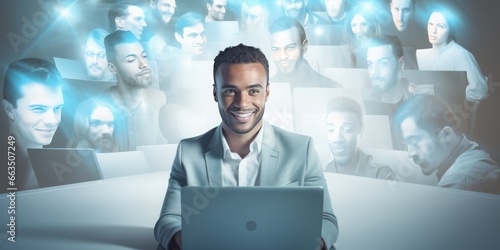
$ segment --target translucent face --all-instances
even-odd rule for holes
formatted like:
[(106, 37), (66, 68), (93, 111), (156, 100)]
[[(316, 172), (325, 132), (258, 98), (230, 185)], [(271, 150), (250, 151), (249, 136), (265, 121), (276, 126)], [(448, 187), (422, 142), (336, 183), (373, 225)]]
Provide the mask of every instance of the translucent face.
[(287, 16), (295, 18), (299, 18), (305, 14), (305, 6), (307, 5), (307, 1), (301, 0), (283, 0), (284, 9), (286, 13)]
[(449, 35), (450, 29), (449, 31), (449, 26), (443, 14), (439, 12), (435, 12), (431, 14), (431, 15), (428, 22), (428, 30), (429, 42), (434, 46), (445, 45), (449, 42), (447, 40)]
[(405, 31), (409, 26), (412, 21), (414, 13), (414, 7), (412, 3), (412, 0), (392, 0), (390, 4), (390, 8), (394, 24), (398, 31)]
[(226, 13), (226, 9), (227, 1), (225, 0), (213, 0), (213, 4), (211, 6), (208, 2), (207, 6), (209, 19), (216, 21), (223, 21)]
[(328, 15), (329, 16), (333, 18), (337, 18), (342, 14), (344, 13), (344, 0), (324, 0), (325, 8)]
[(180, 43), (183, 50), (188, 53), (195, 56), (200, 55), (204, 52), (207, 41), (204, 24), (198, 23), (189, 27), (185, 27), (183, 30), (183, 34), (181, 37), (180, 35), (176, 36), (179, 43)]
[(329, 147), (337, 165), (342, 166), (348, 165), (355, 158), (357, 150), (357, 144), (360, 136), (361, 128), (361, 124), (357, 115), (351, 112), (331, 112), (327, 115), (326, 124)]
[(291, 28), (284, 31), (274, 33), (270, 35), (272, 55), (274, 61), (279, 71), (285, 74), (290, 74), (294, 72), (302, 63), (303, 57), (303, 48), (298, 32), (295, 28)]
[(394, 55), (391, 45), (384, 45), (382, 46), (369, 47), (367, 51), (367, 62), (368, 70), (371, 81), (372, 86), (375, 91), (383, 93), (389, 90), (394, 87), (397, 83), (399, 70), (399, 64), (398, 60)]
[(87, 74), (91, 80), (102, 80), (105, 75), (108, 71), (107, 69), (108, 63), (104, 47), (99, 45), (92, 39), (88, 39), (84, 47), (84, 57), (86, 65)]
[(262, 126), (262, 119), (265, 108), (265, 103), (269, 95), (269, 86), (267, 83), (267, 75), (264, 66), (259, 63), (248, 63), (230, 64), (224, 63), (217, 69), (215, 77), (214, 96), (218, 104), (218, 108), (222, 119), (222, 123), (225, 133), (238, 134), (248, 134), (255, 135)]
[(423, 174), (428, 175), (437, 170), (447, 157), (447, 154), (443, 153), (445, 151), (443, 144), (438, 142), (435, 135), (431, 134), (425, 130), (422, 129), (417, 126), (413, 118), (406, 118), (401, 124), (401, 130), (404, 141), (408, 147), (408, 155), (415, 163), (421, 167)]
[(135, 88), (144, 88), (150, 85), (152, 81), (151, 78), (151, 71), (149, 67), (147, 57), (144, 49), (140, 43), (136, 42), (137, 43), (127, 43), (117, 44), (115, 47), (116, 52), (116, 56), (115, 61), (117, 62), (111, 63), (115, 66), (118, 80), (123, 82), (130, 87)]
[(358, 14), (359, 15), (355, 15), (351, 21), (351, 28), (353, 33), (358, 41), (363, 42), (367, 41), (369, 38), (367, 32), (368, 34), (368, 24), (365, 18), (362, 16)]
[(266, 24), (267, 18), (267, 10), (264, 9), (263, 6), (257, 5), (251, 7), (247, 6), (246, 2), (243, 2), (241, 15), (240, 26), (242, 32), (248, 33), (252, 33), (258, 30)]
[(156, 0), (158, 1), (151, 0), (150, 5), (151, 5), (153, 10), (156, 14), (161, 20), (164, 24), (168, 24), (170, 21), (173, 15), (175, 14), (176, 4), (175, 0)]
[(39, 147), (50, 144), (60, 122), (63, 103), (62, 89), (60, 87), (52, 88), (35, 82), (26, 85), (22, 87), (23, 96), (17, 100), (17, 108), (13, 108), (13, 128), (11, 128), (15, 133), (16, 139), (18, 143), (27, 147)]
[(136, 37), (136, 38), (140, 40), (141, 38), (142, 33), (143, 29), (147, 26), (145, 21), (145, 17), (142, 9), (136, 6), (129, 6), (127, 10), (128, 10), (128, 15), (120, 18), (122, 20), (117, 23), (117, 28), (121, 30), (128, 30), (132, 32)]
[(93, 147), (99, 151), (104, 152), (109, 152), (113, 145), (114, 118), (113, 114), (108, 108), (104, 107), (97, 107), (92, 113), (89, 120), (89, 126), (87, 136)]

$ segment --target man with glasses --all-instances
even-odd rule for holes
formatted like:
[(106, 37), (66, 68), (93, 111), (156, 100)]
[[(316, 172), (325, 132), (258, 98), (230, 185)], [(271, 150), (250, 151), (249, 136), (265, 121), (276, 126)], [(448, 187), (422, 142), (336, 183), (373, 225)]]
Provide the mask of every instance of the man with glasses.
[(98, 28), (91, 30), (84, 42), (84, 58), (86, 69), (86, 73), (89, 80), (108, 81), (113, 81), (116, 79), (113, 75), (108, 69), (108, 63), (104, 47), (104, 38), (110, 33), (103, 29)]

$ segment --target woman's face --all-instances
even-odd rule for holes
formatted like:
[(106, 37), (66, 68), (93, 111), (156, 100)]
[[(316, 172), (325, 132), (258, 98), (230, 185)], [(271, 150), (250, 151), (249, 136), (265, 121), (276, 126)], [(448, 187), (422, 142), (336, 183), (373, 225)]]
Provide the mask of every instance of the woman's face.
[(364, 17), (358, 14), (356, 15), (355, 15), (351, 21), (351, 27), (352, 31), (356, 38), (359, 42), (364, 42), (369, 39), (368, 32), (368, 23)]
[(428, 23), (428, 37), (429, 41), (433, 46), (440, 45), (444, 45), (448, 43), (448, 36), (449, 38), (450, 29), (448, 24), (443, 14), (439, 12), (433, 12), (430, 17)]

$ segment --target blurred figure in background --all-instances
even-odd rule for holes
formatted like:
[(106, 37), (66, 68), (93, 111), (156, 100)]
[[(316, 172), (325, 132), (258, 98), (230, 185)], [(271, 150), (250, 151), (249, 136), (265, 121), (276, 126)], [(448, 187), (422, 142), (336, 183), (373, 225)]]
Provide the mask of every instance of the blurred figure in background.
[(86, 72), (89, 80), (108, 81), (114, 81), (116, 80), (114, 76), (108, 69), (108, 62), (106, 56), (104, 45), (104, 38), (110, 33), (103, 29), (95, 28), (89, 33), (85, 39), (84, 44), (84, 59), (86, 67)]
[(359, 176), (373, 178), (389, 180), (395, 180), (396, 176), (392, 169), (388, 166), (382, 165), (372, 162), (372, 156), (365, 153), (358, 147), (358, 142), (363, 130), (363, 119), (361, 106), (353, 99), (345, 97), (337, 97), (329, 101), (327, 108), (326, 124), (329, 147), (334, 159), (326, 166), (325, 171), (329, 172)]
[(90, 98), (80, 103), (76, 109), (74, 114), (73, 135), (70, 139), (68, 146), (70, 148), (91, 148), (99, 153), (116, 152), (117, 150), (114, 135), (114, 116), (110, 108), (106, 106), (106, 104), (98, 102), (98, 100), (94, 98)]
[(344, 40), (350, 54), (351, 62), (351, 66), (354, 68), (366, 68), (366, 54), (367, 46), (372, 37), (379, 36), (381, 35), (381, 26), (373, 6), (361, 3), (350, 9), (346, 17), (344, 25)]

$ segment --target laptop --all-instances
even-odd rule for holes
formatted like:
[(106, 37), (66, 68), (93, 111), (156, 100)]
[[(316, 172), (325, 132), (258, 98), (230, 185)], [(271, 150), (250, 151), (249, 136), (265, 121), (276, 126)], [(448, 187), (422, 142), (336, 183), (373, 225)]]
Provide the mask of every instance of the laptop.
[(210, 187), (186, 186), (181, 189), (182, 231), (182, 248), (186, 250), (213, 249), (238, 249), (242, 250), (269, 249), (319, 249), (321, 238), (323, 203), (323, 187)]
[(171, 144), (151, 145), (144, 145), (135, 147), (137, 151), (142, 151), (144, 155), (148, 165), (150, 171), (152, 172), (161, 171), (165, 171), (170, 170), (174, 161), (176, 154), (178, 143)]
[(148, 166), (146, 159), (144, 155), (143, 151), (125, 151), (123, 152), (97, 153), (96, 157), (99, 163), (103, 178), (106, 179), (133, 175), (142, 174), (150, 172)]
[(31, 164), (40, 187), (47, 187), (68, 184), (90, 181), (97, 180), (101, 180), (102, 176), (100, 170), (94, 150), (90, 149), (70, 148), (27, 148), (28, 154)]

